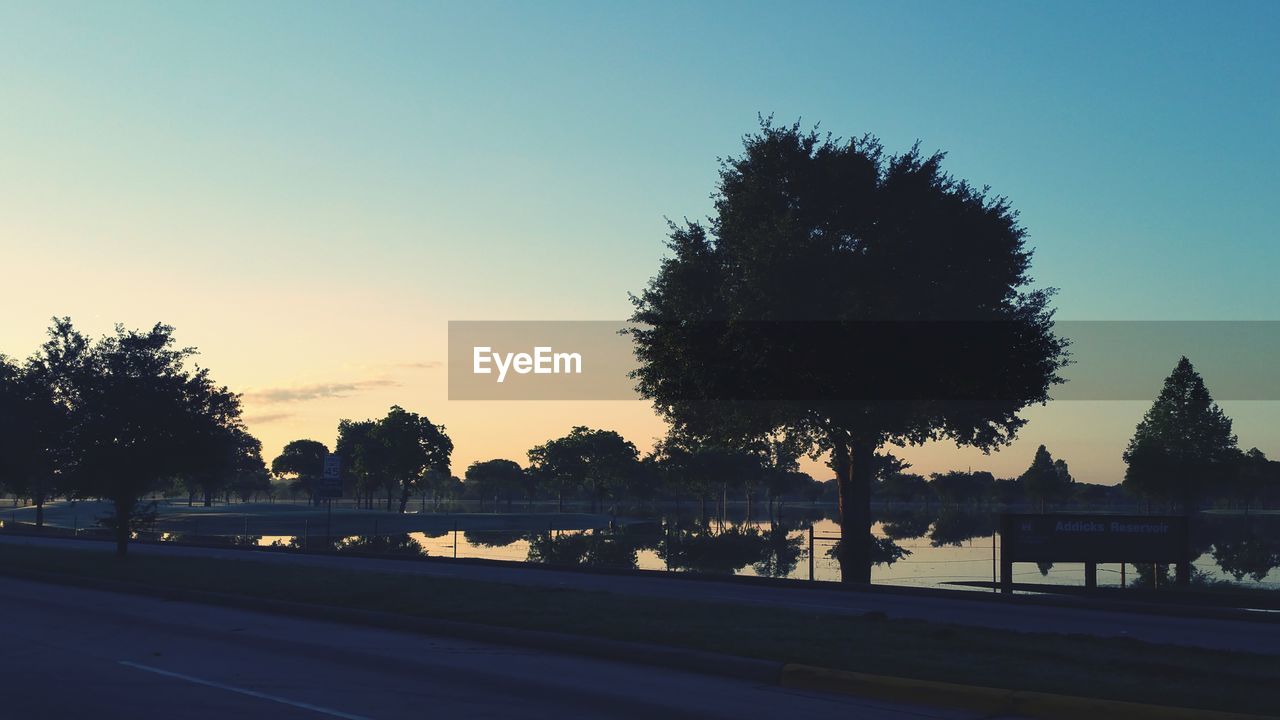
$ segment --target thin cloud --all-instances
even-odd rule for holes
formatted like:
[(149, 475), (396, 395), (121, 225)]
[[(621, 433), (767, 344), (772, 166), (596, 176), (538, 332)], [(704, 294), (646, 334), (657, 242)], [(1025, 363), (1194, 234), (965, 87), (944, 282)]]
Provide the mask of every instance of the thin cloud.
[(258, 425), (272, 423), (294, 417), (295, 413), (268, 413), (256, 415), (246, 416), (244, 422)]
[(248, 392), (243, 396), (247, 402), (262, 404), (289, 403), (328, 398), (339, 398), (371, 388), (399, 386), (396, 381), (387, 379), (375, 379), (362, 381), (339, 383), (326, 383), (288, 387), (270, 388)]
[(399, 364), (397, 367), (412, 369), (434, 369), (443, 366), (443, 362), (438, 360), (432, 360), (430, 361), (425, 361)]

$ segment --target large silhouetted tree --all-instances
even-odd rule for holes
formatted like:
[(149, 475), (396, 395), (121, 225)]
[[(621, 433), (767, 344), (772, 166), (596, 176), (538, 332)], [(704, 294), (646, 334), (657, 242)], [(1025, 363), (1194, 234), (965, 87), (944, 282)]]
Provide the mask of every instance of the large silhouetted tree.
[(182, 480), (189, 493), (199, 493), (202, 497), (204, 506), (211, 506), (214, 497), (234, 491), (243, 498), (269, 489), (269, 478), (261, 453), (261, 442), (246, 431), (237, 418), (235, 422), (221, 425), (202, 437), (202, 442), (192, 450), (195, 469), (185, 474)]
[(655, 456), (670, 485), (699, 499), (703, 521), (708, 520), (707, 499), (715, 497), (724, 497), (730, 485), (738, 486), (759, 479), (763, 474), (762, 457), (745, 449), (724, 446), (673, 433), (656, 444)]
[[(429, 470), (448, 475), (451, 467), (450, 460), (454, 445), (442, 425), (435, 425), (427, 418), (394, 405), (385, 417), (380, 420), (374, 430), (374, 438), (384, 446), (385, 476), (393, 481), (399, 494), (399, 512), (404, 514), (410, 496), (423, 485), (425, 473)], [(392, 488), (388, 486), (388, 509), (390, 509)]]
[(594, 512), (608, 493), (623, 491), (640, 468), (638, 453), (635, 445), (614, 431), (593, 429), (583, 426), (576, 426), (565, 436), (551, 440), (528, 451), (531, 472), (558, 497), (558, 511), (563, 511), (563, 498), (566, 492), (581, 488), (589, 493)]
[(1166, 379), (1160, 393), (1139, 424), (1123, 456), (1127, 466), (1123, 485), (1133, 493), (1151, 499), (1180, 503), (1186, 515), (1195, 513), (1208, 490), (1216, 486), (1227, 488), (1239, 466), (1241, 458), (1231, 421), (1213, 400), (1203, 380), (1186, 357), (1182, 357), (1173, 371)]
[(829, 451), (838, 480), (843, 541), (840, 559), (844, 581), (870, 582), (870, 490), (877, 447), (945, 438), (986, 449), (1008, 443), (1025, 421), (1016, 414), (1028, 404), (1044, 402), (1066, 359), (1066, 342), (1053, 335), (1049, 291), (1032, 289), (1026, 234), (1009, 203), (942, 172), (942, 154), (924, 155), (917, 149), (887, 157), (875, 137), (842, 141), (765, 121), (758, 132), (746, 137), (743, 155), (722, 161), (712, 220), (672, 225), (668, 245), (671, 253), (634, 305), (638, 389), (677, 430), (699, 436), (746, 438), (782, 429), (805, 438), (812, 451)]
[(1247, 514), (1254, 503), (1269, 496), (1280, 495), (1280, 462), (1269, 460), (1259, 448), (1252, 448), (1243, 454), (1232, 487), (1231, 496), (1242, 504)]
[(497, 511), (498, 496), (506, 496), (509, 505), (511, 497), (516, 493), (524, 491), (526, 473), (517, 462), (506, 459), (494, 459), (474, 462), (465, 471), (465, 481), (467, 485), (478, 488), (482, 506), (486, 498), (494, 498), (494, 510)]
[(449, 476), (453, 444), (443, 426), (431, 423), (429, 419), (394, 405), (385, 417), (379, 420), (354, 421), (341, 420), (336, 451), (343, 456), (349, 475), (354, 477), (357, 489), (365, 492), (371, 506), (373, 488), (380, 484), (386, 492), (386, 507), (389, 512), (398, 497), (399, 512), (405, 512), (410, 496), (424, 486), (429, 472)]
[(42, 528), (44, 505), (48, 499), (66, 488), (61, 487), (64, 454), (62, 450), (69, 419), (65, 407), (55, 401), (51, 388), (38, 361), (19, 364), (0, 355), (0, 485), (18, 497), (29, 497), (36, 508), (35, 525)]
[(381, 485), (380, 474), (385, 472), (384, 446), (375, 437), (377, 422), (373, 420), (356, 421), (344, 419), (339, 422), (335, 453), (342, 457), (342, 472), (350, 483), (356, 502), (372, 509), (374, 490)]
[(138, 510), (145, 495), (184, 475), (198, 471), (207, 463), (211, 437), (220, 437), (241, 427), (239, 396), (212, 382), (207, 369), (187, 366), (195, 349), (175, 347), (172, 327), (160, 324), (142, 332), (117, 326), (114, 333), (93, 342), (75, 330), (69, 318), (56, 319), (36, 363), (48, 381), (54, 397), (69, 413), (64, 447), (68, 480), (75, 495), (106, 498), (114, 503), (114, 514), (105, 522), (114, 529), (118, 555), (125, 555), (130, 534), (145, 515)]
[(309, 439), (297, 439), (286, 444), (279, 455), (273, 459), (271, 466), (272, 473), (289, 479), (293, 490), (297, 490), (307, 493), (310, 502), (314, 504), (318, 502), (319, 484), (323, 474), (324, 459), (328, 452), (327, 447), (321, 442)]

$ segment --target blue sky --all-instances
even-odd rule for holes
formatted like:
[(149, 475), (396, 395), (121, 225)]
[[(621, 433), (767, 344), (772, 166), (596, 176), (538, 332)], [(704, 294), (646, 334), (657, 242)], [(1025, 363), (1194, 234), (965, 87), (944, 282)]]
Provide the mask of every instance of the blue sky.
[[(487, 426), (480, 410), (443, 402), (441, 369), (406, 376), (394, 368), (443, 359), (444, 323), (451, 319), (616, 319), (628, 313), (627, 292), (640, 290), (661, 256), (665, 219), (709, 213), (717, 156), (733, 153), (759, 113), (820, 125), (838, 135), (877, 133), (892, 151), (911, 146), (947, 150), (949, 171), (1010, 198), (1031, 233), (1037, 280), (1060, 288), (1060, 317), (1075, 319), (1280, 319), (1275, 198), (1280, 187), (1280, 4), (1274, 3), (643, 3), (61, 3), (0, 3), (0, 157), (0, 245), (7, 263), (0, 352), (22, 355), (35, 345), (50, 314), (71, 314), (92, 330), (165, 319), (201, 349), (219, 377), (262, 398), (283, 385), (367, 384), (331, 403), (254, 409), (269, 448), (299, 433), (330, 439), (337, 415), (381, 415), (389, 401), (418, 406), (471, 433)], [(555, 435), (576, 411), (566, 407), (555, 422), (522, 432), (543, 411), (528, 411), (478, 448), (459, 438), (459, 454), (520, 456), (529, 437)], [(644, 412), (595, 408), (581, 422), (654, 429)], [(1116, 473), (1115, 449), (1095, 450), (1082, 438), (1079, 450), (1109, 457), (1096, 473)], [(1141, 405), (1114, 420), (1130, 432)]]

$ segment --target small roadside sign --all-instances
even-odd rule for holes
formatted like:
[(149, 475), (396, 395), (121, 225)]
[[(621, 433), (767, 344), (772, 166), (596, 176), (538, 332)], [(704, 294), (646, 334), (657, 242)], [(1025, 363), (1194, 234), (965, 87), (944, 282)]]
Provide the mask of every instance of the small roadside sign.
[(327, 454), (324, 459), (321, 480), (318, 491), (318, 496), (329, 498), (342, 497), (341, 456), (337, 454)]

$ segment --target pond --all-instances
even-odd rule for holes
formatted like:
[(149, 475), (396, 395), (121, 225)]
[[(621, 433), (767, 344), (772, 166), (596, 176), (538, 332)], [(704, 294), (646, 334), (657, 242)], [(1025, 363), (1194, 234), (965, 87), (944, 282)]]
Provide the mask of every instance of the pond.
[[(622, 518), (612, 527), (538, 530), (440, 530), (379, 536), (348, 536), (332, 543), (338, 552), (397, 552), (438, 556), (723, 574), (731, 574), (838, 581), (840, 568), (833, 554), (840, 527), (830, 511), (807, 508), (791, 511), (785, 522), (740, 518), (704, 521), (689, 514), (668, 513), (656, 518)], [(981, 589), (956, 583), (992, 583), (998, 574), (999, 539), (997, 513), (944, 509), (877, 509), (872, 533), (881, 541), (872, 582), (898, 585)], [(1195, 570), (1202, 580), (1236, 582), (1246, 587), (1280, 590), (1280, 514), (1230, 515), (1209, 513), (1198, 518), (1192, 540)], [(1084, 585), (1083, 563), (1017, 564), (1014, 569), (1015, 582), (1062, 585)], [(1152, 567), (1115, 564), (1098, 566), (1098, 585), (1108, 587), (1150, 582)], [(267, 537), (259, 543), (298, 547), (299, 538)], [(814, 540), (810, 564), (810, 533)]]

